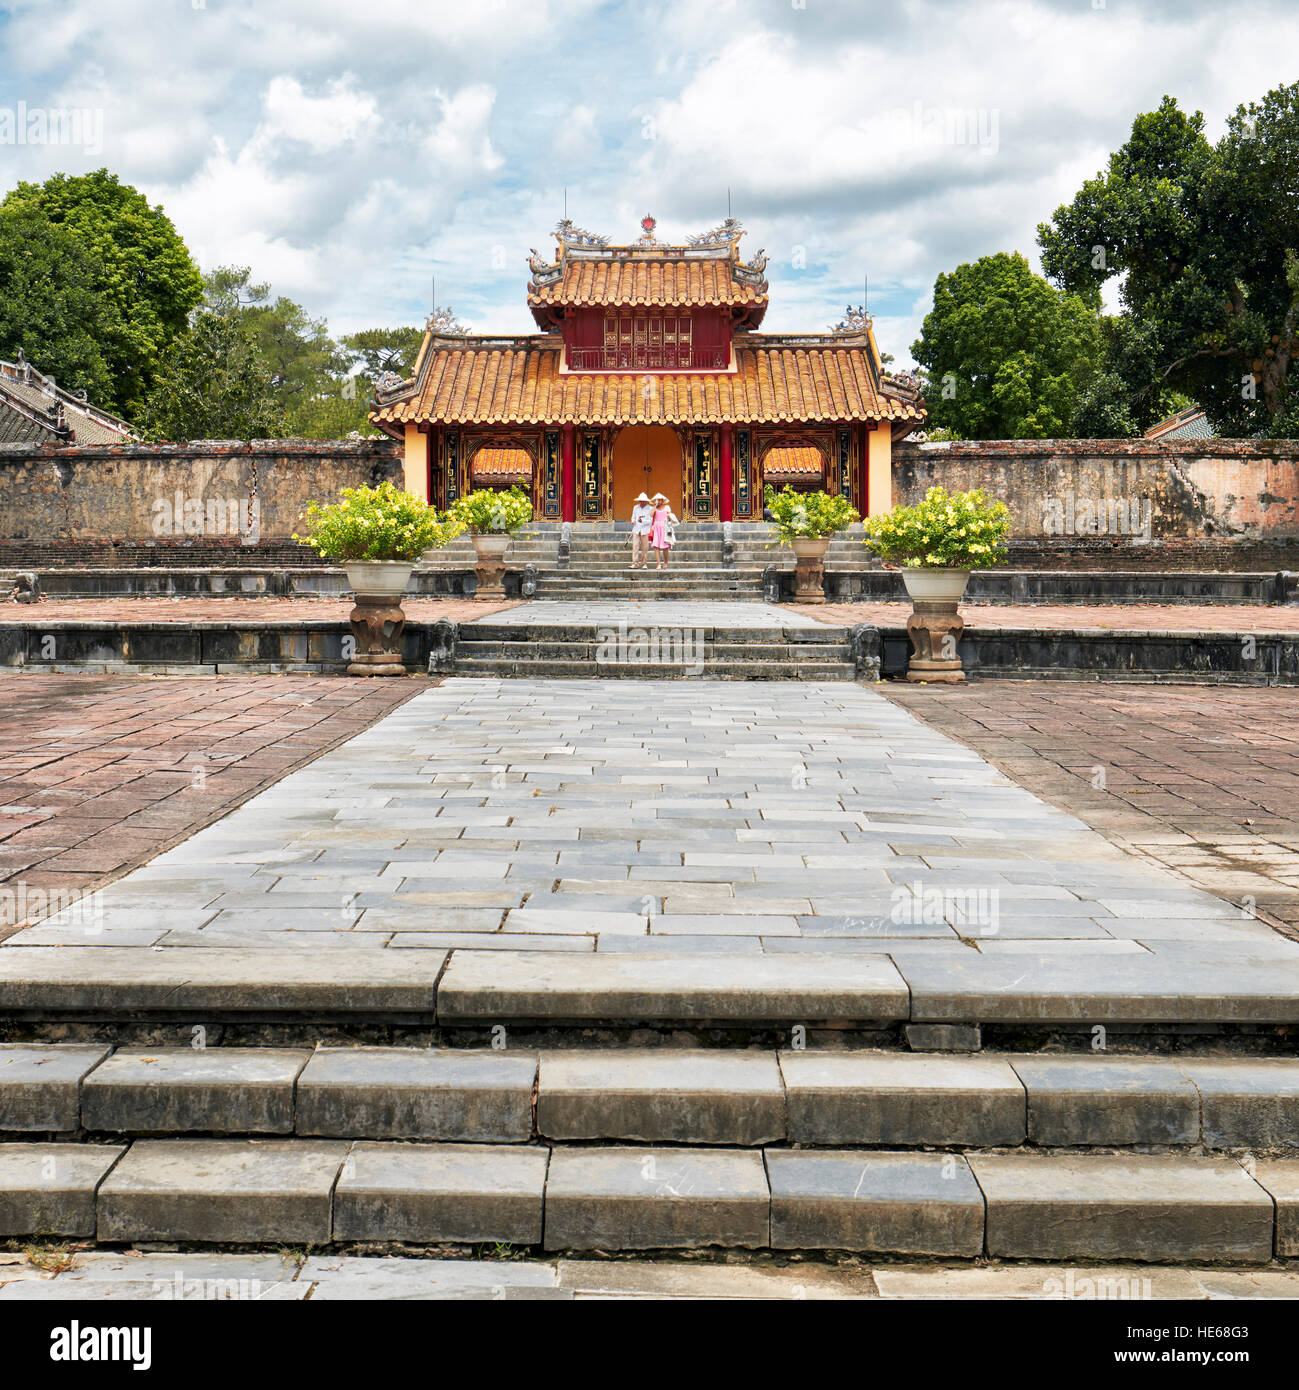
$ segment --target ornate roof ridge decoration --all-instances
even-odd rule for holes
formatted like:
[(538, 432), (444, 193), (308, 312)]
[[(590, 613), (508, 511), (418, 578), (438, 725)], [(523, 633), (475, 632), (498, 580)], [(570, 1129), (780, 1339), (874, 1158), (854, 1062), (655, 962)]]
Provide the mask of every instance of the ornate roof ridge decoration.
[(736, 260), (733, 266), (733, 272), (736, 278), (742, 282), (756, 286), (766, 287), (765, 269), (768, 263), (768, 258), (765, 252), (765, 248), (760, 248), (749, 263)]
[(654, 232), (657, 226), (657, 220), (651, 215), (647, 214), (641, 220), (642, 233), (636, 244), (639, 248), (659, 248), (662, 244), (654, 237)]
[(924, 389), (924, 380), (915, 370), (908, 370), (894, 373), (881, 372), (882, 386), (918, 398)]
[(705, 233), (687, 236), (687, 244), (694, 246), (712, 246), (719, 245), (732, 246), (745, 234), (745, 230), (740, 222), (729, 215), (720, 225)]
[(528, 261), (533, 287), (540, 287), (556, 283), (562, 278), (563, 272), (562, 261), (558, 259), (553, 262), (545, 261), (535, 247), (530, 249)]
[(448, 306), (436, 308), (426, 317), (425, 330), (437, 337), (462, 337), (468, 335), (468, 327), (457, 318), (452, 308)]
[(864, 334), (873, 330), (873, 316), (867, 313), (864, 305), (857, 306), (847, 305), (845, 311), (845, 317), (837, 324), (832, 326), (831, 332), (839, 334)]
[(608, 246), (610, 240), (608, 236), (591, 233), (575, 225), (572, 220), (565, 217), (555, 225), (554, 234), (561, 246), (596, 247)]

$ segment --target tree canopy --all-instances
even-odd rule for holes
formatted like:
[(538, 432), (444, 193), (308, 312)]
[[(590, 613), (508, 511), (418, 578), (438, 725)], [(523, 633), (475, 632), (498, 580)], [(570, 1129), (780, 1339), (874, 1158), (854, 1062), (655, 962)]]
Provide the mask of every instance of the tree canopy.
[(1096, 299), (1104, 282), (1120, 276), (1124, 325), (1107, 335), (1104, 366), (1091, 405), (1143, 426), (1162, 413), (1167, 391), (1181, 392), (1201, 405), (1220, 435), (1299, 435), (1299, 397), (1292, 388), (1289, 369), (1299, 349), (1299, 93), (1298, 83), (1270, 91), (1261, 102), (1237, 108), (1217, 145), (1208, 142), (1201, 113), (1185, 114), (1171, 96), (1135, 120), (1129, 139), (1038, 232), (1044, 270), (1057, 286)]
[[(142, 194), (103, 169), (82, 176), (55, 175), (41, 184), (21, 182), (0, 202), (0, 217), (20, 217), (25, 234), (65, 249), (74, 243), (80, 251), (71, 278), (97, 301), (97, 312), (84, 312), (83, 333), (93, 341), (106, 371), (99, 373), (83, 344), (56, 355), (79, 357), (96, 382), (98, 404), (131, 418), (140, 410), (165, 348), (186, 328), (188, 316), (203, 298), (201, 276), (181, 238), (160, 207), (151, 206)], [(13, 237), (0, 244), (0, 278), (16, 279), (27, 298), (9, 309), (17, 323), (38, 322), (49, 311), (39, 302), (47, 295), (43, 285), (18, 269)], [(55, 282), (54, 301), (85, 306), (78, 292), (70, 291), (65, 281)], [(33, 359), (40, 347), (27, 348)]]
[(1080, 295), (1058, 291), (1033, 272), (1022, 254), (995, 253), (938, 276), (934, 291), (934, 305), (911, 352), (928, 377), (926, 397), (931, 423), (958, 438), (1045, 438), (1067, 433), (1082, 385), (1093, 375), (1100, 352), (1100, 332), (1094, 310)]

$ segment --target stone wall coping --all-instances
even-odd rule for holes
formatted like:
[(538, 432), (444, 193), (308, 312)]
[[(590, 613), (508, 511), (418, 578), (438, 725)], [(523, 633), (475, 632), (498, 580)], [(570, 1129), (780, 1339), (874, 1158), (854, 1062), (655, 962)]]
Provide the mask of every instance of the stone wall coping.
[(1281, 457), (1299, 459), (1299, 440), (1277, 439), (1197, 439), (1175, 440), (1121, 439), (1041, 439), (1020, 440), (899, 441), (893, 445), (894, 457), (934, 458), (946, 455), (965, 458), (976, 457), (1090, 456), (1105, 457), (1146, 456), (1177, 458)]
[(0, 464), (26, 462), (34, 458), (63, 462), (94, 458), (200, 458), (243, 456), (268, 457), (368, 456), (375, 455), (387, 458), (400, 458), (403, 448), (398, 441), (386, 437), (354, 440), (219, 440), (176, 443), (152, 443), (92, 444), (68, 446), (28, 443), (0, 445)]

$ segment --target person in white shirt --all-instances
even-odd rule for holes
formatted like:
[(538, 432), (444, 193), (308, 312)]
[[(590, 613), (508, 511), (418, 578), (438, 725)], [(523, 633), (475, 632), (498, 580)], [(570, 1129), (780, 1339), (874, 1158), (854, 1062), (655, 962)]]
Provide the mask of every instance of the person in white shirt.
[(645, 568), (647, 563), (650, 534), (652, 529), (654, 510), (651, 500), (643, 491), (635, 500), (631, 517), (632, 537), (632, 569)]

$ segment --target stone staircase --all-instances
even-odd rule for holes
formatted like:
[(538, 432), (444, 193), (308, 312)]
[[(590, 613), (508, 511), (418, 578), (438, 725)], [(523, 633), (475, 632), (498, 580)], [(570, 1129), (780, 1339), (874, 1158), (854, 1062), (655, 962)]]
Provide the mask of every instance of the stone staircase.
[(638, 615), (621, 624), (551, 624), (499, 621), (458, 626), (453, 657), (442, 669), (458, 676), (481, 676), (558, 678), (677, 678), (755, 680), (854, 680), (858, 672), (847, 630), (829, 627), (667, 627), (648, 624)]
[[(774, 543), (775, 529), (767, 523), (684, 522), (677, 529), (677, 541), (666, 570), (631, 571), (630, 523), (618, 522), (584, 522), (568, 527), (567, 555), (563, 547), (564, 526), (554, 522), (534, 522), (516, 537), (507, 558), (510, 570), (535, 567), (538, 598), (583, 601), (649, 600), (734, 601), (758, 602), (764, 598), (764, 571), (793, 572), (793, 552)], [(832, 540), (827, 553), (827, 571), (856, 575), (877, 567), (861, 542), (861, 526)], [(474, 564), (473, 544), (464, 536), (443, 549), (426, 553), (423, 563), (431, 569), (466, 569)]]
[[(0, 1072), (0, 1239), (96, 1239), (103, 1244), (511, 1246), (540, 1250), (772, 1249), (937, 1257), (1263, 1264), (1299, 1253), (1299, 1059), (1276, 1052), (1294, 1005), (1245, 969), (1222, 970), (1201, 1000), (1170, 999), (1150, 964), (1107, 1000), (1012, 992), (978, 969), (941, 1005), (900, 981), (885, 955), (653, 957), (480, 950), (182, 950), (16, 947), (0, 950)], [(988, 1016), (1034, 1021), (1013, 1038), (979, 1025)], [(1107, 1025), (1111, 1051), (1088, 1050)]]

